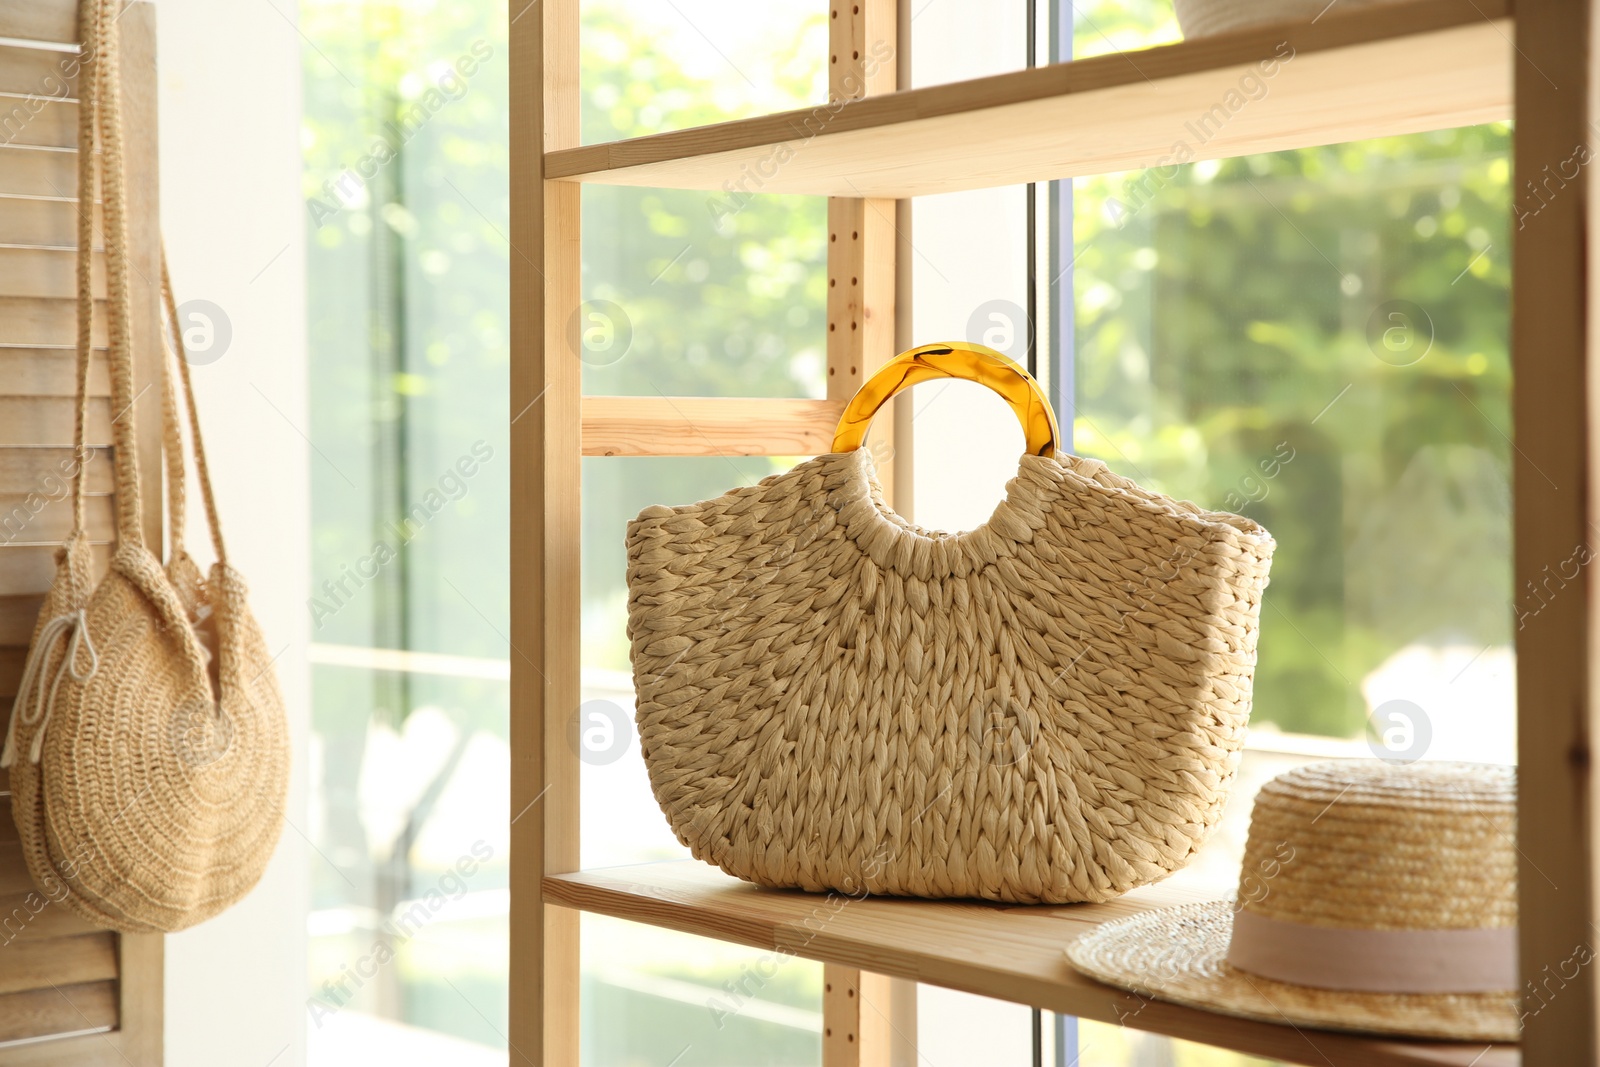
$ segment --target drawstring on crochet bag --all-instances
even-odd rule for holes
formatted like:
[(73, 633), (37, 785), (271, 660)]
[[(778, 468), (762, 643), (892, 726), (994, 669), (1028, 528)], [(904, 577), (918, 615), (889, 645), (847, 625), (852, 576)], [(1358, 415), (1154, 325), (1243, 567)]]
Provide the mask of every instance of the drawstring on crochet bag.
[[(85, 611), (79, 610), (53, 618), (43, 626), (26, 660), (3, 751), (0, 755), (0, 769), (9, 769), (16, 762), (15, 739), (18, 720), (30, 727), (37, 726), (32, 738), (29, 755), (30, 763), (39, 764), (46, 729), (62, 679), (68, 674), (80, 684), (88, 681), (98, 668), (98, 656), (89, 637)], [(68, 635), (66, 653), (56, 670), (47, 693), (42, 683), (42, 675), (50, 653), (63, 635)], [(80, 671), (77, 665), (80, 649), (88, 654), (88, 670)], [(37, 682), (38, 686), (30, 709), (27, 698)]]

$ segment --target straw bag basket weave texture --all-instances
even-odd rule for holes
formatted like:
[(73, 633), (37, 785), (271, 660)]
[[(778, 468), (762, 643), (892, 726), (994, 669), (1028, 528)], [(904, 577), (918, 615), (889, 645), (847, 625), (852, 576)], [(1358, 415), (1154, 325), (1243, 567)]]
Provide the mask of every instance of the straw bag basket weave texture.
[[(107, 285), (106, 312), (112, 395), (117, 544), (107, 576), (94, 587), (84, 516), (85, 397), (90, 357), (92, 212), (79, 211), (77, 477), (74, 530), (64, 547), (37, 625), (0, 764), (9, 767), (14, 816), (30, 872), (42, 893), (95, 924), (131, 933), (179, 930), (212, 916), (244, 895), (258, 880), (280, 836), (288, 776), (288, 734), (272, 661), (247, 605), (244, 581), (226, 562), (186, 361), (174, 359), (184, 393), (197, 473), (217, 561), (206, 579), (184, 549), (184, 452), (172, 366), (166, 369), (164, 436), (172, 548), (164, 568), (143, 541), (132, 380), (130, 286), (115, 22), (119, 0), (84, 0), (80, 13), (79, 190), (94, 189), (95, 154), (87, 150), (99, 132)], [(170, 286), (162, 268), (167, 315), (176, 322)]]
[[(1219, 820), (1249, 713), (1260, 603), (1274, 543), (1257, 523), (1151, 493), (1094, 461), (1053, 453), (1057, 432), (1048, 405), (1026, 373), (994, 351), (960, 343), (912, 350), (872, 377), (847, 411), (832, 453), (701, 504), (647, 508), (627, 528), (629, 624), (641, 744), (655, 794), (677, 836), (696, 856), (742, 878), (774, 887), (1025, 902), (1103, 901), (1181, 867)], [(1029, 451), (991, 519), (978, 529), (955, 535), (920, 530), (887, 508), (861, 437), (877, 406), (905, 385), (945, 375), (980, 380), (1008, 396), (1028, 431)]]

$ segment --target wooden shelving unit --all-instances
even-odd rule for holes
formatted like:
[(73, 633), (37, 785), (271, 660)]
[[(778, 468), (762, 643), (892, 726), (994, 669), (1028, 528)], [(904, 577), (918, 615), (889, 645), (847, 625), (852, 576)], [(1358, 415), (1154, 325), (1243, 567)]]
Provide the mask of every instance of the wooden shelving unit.
[(1105, 905), (1019, 907), (968, 902), (919, 901), (766, 891), (730, 877), (705, 864), (689, 861), (609, 869), (547, 878), (544, 887), (547, 900), (555, 904), (896, 977), (997, 997), (1068, 1015), (1114, 1023), (1291, 1062), (1330, 1063), (1339, 1067), (1417, 1067), (1424, 1065), (1507, 1067), (1518, 1062), (1514, 1048), (1388, 1041), (1241, 1020), (1153, 1000), (1102, 985), (1077, 973), (1065, 960), (1063, 945), (1096, 924), (1152, 909), (1212, 898), (1208, 895), (1159, 886), (1142, 888)]
[[(624, 141), (553, 150), (546, 156), (546, 177), (587, 183), (713, 190), (755, 174), (745, 187), (765, 193), (900, 198), (1149, 167), (1186, 141), (1197, 159), (1219, 158), (1509, 119), (1512, 100), (1512, 27), (1507, 0), (1415, 0), (1390, 6), (1342, 12), (1336, 4), (1314, 24), (1263, 29), (891, 94), (831, 108), (823, 106)], [(1257, 64), (1288, 55), (1264, 81), (1267, 95), (1201, 121)], [(774, 154), (784, 144), (794, 157), (774, 167)]]
[[(900, 93), (890, 69), (854, 87), (833, 75), (834, 105), (600, 145), (578, 144), (578, 0), (540, 0), (512, 20), (512, 525), (513, 553), (511, 1038), (513, 1063), (571, 1067), (578, 1062), (578, 914), (586, 910), (823, 961), (827, 973), (825, 1065), (885, 1067), (889, 1048), (860, 1007), (864, 998), (888, 1004), (890, 980), (928, 982), (1298, 1063), (1502, 1067), (1596, 1062), (1598, 989), (1590, 966), (1549, 994), (1533, 982), (1595, 937), (1595, 798), (1588, 767), (1600, 679), (1600, 604), (1583, 573), (1518, 632), (1522, 974), (1529, 979), (1522, 1047), (1414, 1043), (1279, 1027), (1148, 1001), (1087, 981), (1067, 967), (1060, 948), (1090, 924), (1184, 898), (1155, 886), (1108, 905), (1037, 908), (878, 899), (850, 901), (818, 928), (807, 920), (825, 898), (753, 888), (694, 863), (582, 872), (578, 846), (578, 759), (566, 737), (579, 697), (580, 456), (812, 454), (826, 447), (840, 405), (895, 345), (896, 199), (1169, 164), (1180, 140), (1200, 160), (1515, 118), (1514, 199), (1539, 208), (1536, 225), (1514, 225), (1515, 588), (1521, 589), (1600, 531), (1595, 324), (1590, 312), (1600, 291), (1593, 167), (1553, 185), (1545, 175), (1600, 131), (1592, 41), (1598, 39), (1592, 0), (1415, 0), (1358, 9), (1332, 5), (1313, 23), (1264, 29)], [(829, 390), (826, 400), (581, 397), (581, 360), (568, 349), (566, 324), (581, 305), (579, 207), (586, 182), (724, 191), (760, 167), (747, 191), (829, 195)], [(853, 56), (866, 42), (899, 40), (893, 0), (833, 4), (831, 52)], [(1192, 128), (1263, 62), (1278, 57), (1265, 92), (1196, 134)]]
[(667, 397), (586, 397), (583, 411), (582, 454), (603, 456), (700, 455), (754, 456), (759, 455), (816, 455), (827, 451), (845, 404), (845, 400)]

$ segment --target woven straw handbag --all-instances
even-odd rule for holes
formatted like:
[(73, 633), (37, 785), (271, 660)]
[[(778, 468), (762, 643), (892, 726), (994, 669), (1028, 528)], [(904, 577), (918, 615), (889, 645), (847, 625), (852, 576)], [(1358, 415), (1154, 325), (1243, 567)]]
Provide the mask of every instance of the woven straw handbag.
[[(653, 790), (677, 837), (697, 856), (739, 877), (772, 887), (1020, 902), (1103, 901), (1180, 868), (1217, 823), (1237, 764), (1250, 705), (1260, 603), (1275, 542), (1257, 523), (1146, 491), (1095, 462), (1054, 451), (1059, 435), (1048, 404), (1028, 374), (1000, 354), (977, 345), (946, 343), (905, 352), (866, 383), (845, 411), (832, 453), (704, 503), (645, 509), (628, 527), (629, 630), (641, 743)], [(982, 381), (1010, 400), (1027, 432), (1028, 453), (989, 522), (970, 532), (950, 535), (916, 528), (886, 507), (863, 439), (871, 417), (897, 390), (940, 376)]]
[[(172, 549), (165, 569), (143, 541), (133, 399), (128, 247), (117, 90), (116, 0), (85, 0), (79, 15), (85, 60), (80, 77), (80, 146), (100, 138), (107, 290), (106, 312), (112, 397), (117, 546), (107, 575), (94, 587), (85, 518), (85, 417), (93, 306), (90, 286), (91, 212), (79, 212), (75, 521), (34, 633), (0, 763), (10, 770), (13, 812), (30, 872), (43, 894), (98, 925), (130, 933), (180, 930), (206, 919), (237, 900), (258, 882), (280, 834), (287, 785), (289, 741), (272, 661), (246, 603), (245, 583), (226, 561), (181, 338), (167, 336), (180, 358), (165, 353), (164, 439)], [(184, 549), (184, 458), (172, 364), (182, 384), (198, 477), (217, 560), (206, 579)], [(94, 152), (79, 152), (79, 190), (94, 188)], [(163, 263), (164, 304), (175, 334), (176, 314)]]

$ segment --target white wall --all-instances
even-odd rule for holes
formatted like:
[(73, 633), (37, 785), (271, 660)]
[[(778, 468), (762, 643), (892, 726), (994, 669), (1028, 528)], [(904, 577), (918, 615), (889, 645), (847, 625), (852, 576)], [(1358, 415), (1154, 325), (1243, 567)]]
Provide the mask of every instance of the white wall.
[[(305, 334), (304, 209), (300, 194), (300, 67), (295, 4), (286, 0), (159, 0), (157, 5), (160, 76), (161, 188), (165, 234), (179, 301), (205, 299), (221, 307), (231, 323), (232, 343), (219, 360), (192, 368), (230, 557), (251, 584), (252, 604), (277, 660), (295, 747), (288, 820), (305, 829), (305, 765), (310, 708), (305, 595), (309, 572), (307, 365)], [(216, 919), (167, 939), (166, 1063), (175, 1067), (216, 1067), (221, 1064), (298, 1067), (304, 1063), (306, 975), (307, 843), (290, 825), (262, 882), (245, 901)], [(197, 510), (187, 539), (197, 549), (207, 543)]]

